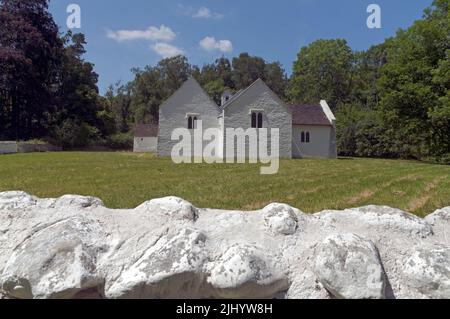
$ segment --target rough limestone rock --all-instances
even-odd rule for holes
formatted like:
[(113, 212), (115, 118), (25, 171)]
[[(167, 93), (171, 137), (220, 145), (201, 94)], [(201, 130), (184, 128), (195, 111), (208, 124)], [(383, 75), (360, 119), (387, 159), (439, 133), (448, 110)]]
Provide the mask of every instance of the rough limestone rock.
[(406, 261), (404, 269), (405, 282), (413, 289), (416, 290), (425, 297), (429, 297), (443, 299), (450, 299), (450, 246), (436, 245), (432, 246), (419, 246), (415, 248), (410, 258)]
[(387, 280), (379, 255), (378, 250), (372, 242), (354, 234), (340, 234), (328, 237), (321, 243), (316, 248), (314, 263), (314, 271), (322, 285), (336, 298), (343, 299), (386, 299), (386, 284)]
[(96, 274), (96, 261), (99, 255), (106, 247), (96, 246), (95, 242), (102, 238), (101, 229), (95, 221), (80, 217), (74, 217), (36, 228), (25, 241), (19, 244), (14, 251), (5, 267), (2, 277), (2, 290), (12, 298), (74, 298), (80, 291), (97, 291), (97, 296), (101, 296), (103, 282), (102, 277)]
[(272, 204), (259, 211), (247, 212), (197, 208), (182, 198), (169, 197), (149, 201), (132, 210), (109, 210), (98, 198), (70, 195), (54, 199), (43, 199), (21, 192), (0, 193), (0, 298), (198, 298), (400, 298), (449, 298), (449, 269), (450, 225), (448, 208), (439, 210), (425, 219), (388, 207), (370, 206), (339, 211), (326, 211), (308, 216), (297, 209), (283, 204)]
[(138, 261), (130, 267), (124, 271), (117, 281), (108, 290), (106, 294), (108, 298), (145, 298), (149, 296), (153, 298), (189, 298), (198, 297), (199, 285), (202, 285), (202, 267), (207, 257), (205, 250), (206, 236), (197, 230), (183, 229), (174, 235), (166, 235), (162, 237), (148, 249)]
[(94, 197), (90, 197), (73, 195), (66, 195), (59, 198), (54, 202), (53, 207), (58, 208), (70, 207), (89, 208), (93, 208), (105, 205), (101, 202), (103, 201), (99, 199)]
[(151, 213), (156, 211), (166, 215), (171, 218), (182, 220), (195, 221), (198, 217), (198, 210), (190, 203), (182, 199), (175, 197), (167, 197), (165, 198), (152, 200), (145, 203), (138, 207), (137, 210), (144, 211)]
[(217, 291), (217, 297), (226, 298), (247, 298), (250, 296), (253, 298), (269, 298), (276, 295), (281, 291), (287, 290), (289, 286), (287, 277), (283, 270), (283, 265), (277, 264), (276, 259), (265, 251), (260, 247), (249, 245), (234, 245), (228, 249), (214, 265), (207, 280)]
[(432, 226), (424, 220), (400, 210), (382, 206), (367, 206), (365, 207), (350, 209), (343, 211), (326, 211), (316, 214), (316, 217), (320, 218), (324, 223), (329, 225), (336, 224), (348, 224), (349, 226), (353, 224), (359, 226), (362, 224), (369, 228), (375, 228), (381, 231), (387, 231), (407, 233), (425, 238), (433, 234)]
[(312, 270), (313, 266), (311, 269), (307, 269), (302, 273), (292, 278), (292, 281), (288, 291), (287, 290), (286, 297), (288, 299), (328, 299), (332, 296), (325, 288), (322, 284), (318, 279), (316, 275)]
[(36, 205), (37, 199), (24, 192), (18, 192), (13, 191), (11, 192), (4, 192), (0, 198), (0, 211), (11, 211), (21, 209), (25, 209), (30, 207)]
[(265, 224), (272, 232), (276, 234), (289, 235), (293, 235), (297, 231), (298, 225), (298, 219), (297, 214), (301, 213), (297, 209), (297, 213), (292, 207), (284, 204), (278, 204), (274, 203), (269, 205), (263, 209), (263, 213), (265, 217)]
[(445, 224), (450, 225), (450, 207), (445, 207), (447, 208), (440, 209), (436, 211), (432, 214), (427, 216), (425, 219), (425, 221), (434, 226), (437, 224)]

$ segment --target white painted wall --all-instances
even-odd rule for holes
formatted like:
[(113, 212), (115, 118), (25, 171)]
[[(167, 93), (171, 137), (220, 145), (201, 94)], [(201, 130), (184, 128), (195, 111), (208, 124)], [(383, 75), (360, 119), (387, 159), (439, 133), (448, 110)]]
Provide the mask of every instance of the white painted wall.
[[(171, 156), (171, 152), (174, 145), (178, 143), (177, 141), (171, 141), (171, 136), (174, 129), (179, 128), (188, 128), (188, 120), (186, 117), (187, 114), (198, 114), (198, 119), (202, 121), (204, 131), (210, 128), (219, 128), (219, 122), (218, 118), (220, 114), (219, 107), (210, 98), (207, 94), (193, 78), (191, 78), (183, 84), (184, 85), (160, 107), (159, 122), (158, 156)], [(204, 142), (205, 147), (208, 143)]]
[[(293, 125), (293, 137), (292, 141), (293, 153), (293, 158), (336, 158), (337, 154), (333, 153), (333, 140), (335, 146), (335, 130), (333, 126), (300, 125)], [(301, 132), (310, 132), (310, 143), (301, 143)]]
[(21, 142), (9, 141), (0, 141), (0, 154), (24, 153), (43, 152), (57, 152), (62, 151), (61, 147), (43, 143), (44, 144), (34, 143)]
[(17, 153), (18, 151), (18, 146), (17, 142), (0, 142), (0, 154), (8, 154)]
[[(179, 141), (171, 141), (171, 136), (174, 129), (179, 128), (187, 128), (187, 114), (198, 114), (198, 119), (202, 121), (204, 131), (210, 128), (215, 128), (221, 137), (218, 142), (218, 156), (226, 157), (226, 128), (241, 128), (245, 130), (251, 128), (251, 110), (262, 110), (264, 115), (263, 122), (263, 127), (269, 129), (278, 127), (280, 135), (280, 158), (301, 158), (308, 157), (337, 158), (335, 118), (325, 101), (321, 101), (322, 108), (332, 125), (328, 126), (318, 126), (292, 125), (292, 115), (290, 111), (278, 97), (270, 89), (263, 81), (259, 80), (254, 83), (237, 98), (228, 104), (224, 110), (220, 111), (218, 107), (196, 81), (192, 77), (171, 97), (160, 107), (159, 136), (157, 143), (157, 151), (159, 156), (170, 156), (173, 146)], [(301, 131), (310, 131), (311, 143), (301, 143)], [(203, 142), (204, 147), (210, 142)], [(271, 145), (269, 140), (269, 150)]]
[[(246, 130), (251, 127), (251, 110), (264, 110), (263, 115), (263, 127), (268, 129), (270, 134), (270, 128), (278, 128), (280, 131), (280, 158), (292, 158), (292, 115), (282, 102), (267, 86), (262, 80), (257, 80), (250, 88), (243, 92), (241, 96), (227, 106), (224, 111), (224, 125), (225, 129), (230, 128), (242, 128)], [(269, 140), (269, 151), (270, 149), (270, 138)], [(226, 141), (226, 131), (224, 137)]]
[(139, 153), (153, 152), (157, 152), (157, 148), (158, 138), (156, 137), (135, 137), (134, 140), (134, 149), (133, 147), (134, 152)]

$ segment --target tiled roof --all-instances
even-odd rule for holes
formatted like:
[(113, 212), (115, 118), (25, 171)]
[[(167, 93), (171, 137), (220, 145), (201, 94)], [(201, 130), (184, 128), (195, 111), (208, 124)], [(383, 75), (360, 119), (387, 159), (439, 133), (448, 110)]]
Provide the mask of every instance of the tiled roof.
[(293, 115), (293, 125), (325, 125), (330, 126), (332, 125), (328, 119), (321, 106), (319, 105), (290, 105)]
[(137, 137), (157, 137), (158, 135), (158, 125), (156, 124), (140, 124), (136, 126), (134, 136)]

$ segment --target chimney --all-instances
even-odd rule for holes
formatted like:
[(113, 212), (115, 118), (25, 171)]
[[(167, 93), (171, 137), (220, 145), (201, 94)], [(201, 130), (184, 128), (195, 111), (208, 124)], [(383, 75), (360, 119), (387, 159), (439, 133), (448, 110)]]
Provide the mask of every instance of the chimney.
[(232, 95), (231, 91), (227, 90), (222, 94), (221, 101), (221, 106), (223, 106), (232, 98), (233, 94)]

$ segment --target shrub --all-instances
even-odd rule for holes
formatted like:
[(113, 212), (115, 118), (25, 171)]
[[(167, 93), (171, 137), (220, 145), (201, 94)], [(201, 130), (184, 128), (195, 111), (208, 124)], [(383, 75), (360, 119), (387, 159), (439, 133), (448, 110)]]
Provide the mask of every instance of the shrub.
[(40, 139), (31, 139), (33, 140), (21, 141), (20, 140), (19, 144), (23, 144), (36, 145), (44, 145), (48, 143), (44, 140)]
[(79, 123), (73, 120), (68, 119), (63, 122), (60, 126), (55, 129), (55, 134), (54, 138), (56, 143), (66, 149), (76, 148), (81, 147), (85, 147), (93, 144), (100, 139), (100, 133), (98, 129), (85, 123)]
[(127, 133), (119, 133), (111, 136), (107, 138), (105, 147), (106, 146), (107, 146), (113, 149), (118, 150), (129, 150), (133, 148), (133, 136), (130, 131)]
[(440, 164), (449, 165), (450, 165), (450, 153), (449, 153), (442, 155), (436, 158), (436, 162)]

